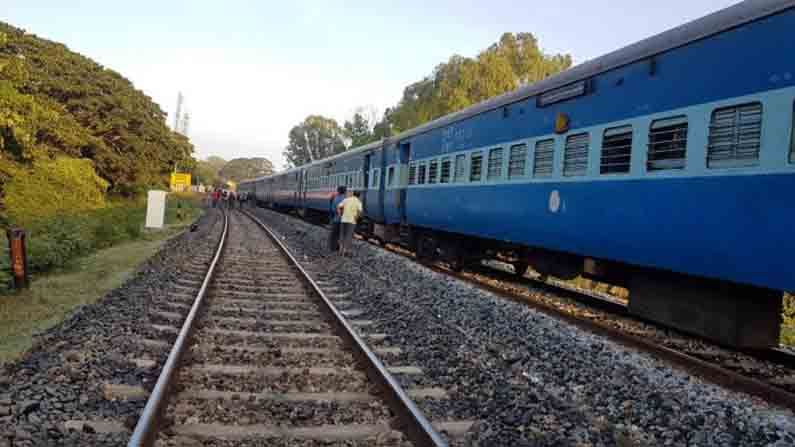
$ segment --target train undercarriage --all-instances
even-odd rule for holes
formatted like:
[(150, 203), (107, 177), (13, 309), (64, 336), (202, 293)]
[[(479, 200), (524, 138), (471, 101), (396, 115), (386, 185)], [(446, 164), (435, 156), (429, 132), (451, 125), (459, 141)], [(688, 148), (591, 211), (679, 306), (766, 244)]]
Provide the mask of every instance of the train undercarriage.
[[(363, 236), (384, 243), (399, 245), (413, 252), (421, 262), (444, 262), (454, 271), (460, 271), (467, 267), (493, 260), (512, 265), (517, 275), (523, 276), (530, 268), (542, 277), (552, 277), (562, 280), (570, 280), (581, 277), (626, 288), (629, 292), (628, 310), (630, 314), (645, 320), (705, 338), (733, 348), (763, 348), (778, 346), (782, 316), (783, 292), (764, 288), (626, 264), (540, 248), (536, 248), (405, 225), (382, 225), (365, 220), (358, 225), (357, 232)], [(314, 212), (297, 213), (302, 218), (318, 223), (326, 223), (329, 216)]]

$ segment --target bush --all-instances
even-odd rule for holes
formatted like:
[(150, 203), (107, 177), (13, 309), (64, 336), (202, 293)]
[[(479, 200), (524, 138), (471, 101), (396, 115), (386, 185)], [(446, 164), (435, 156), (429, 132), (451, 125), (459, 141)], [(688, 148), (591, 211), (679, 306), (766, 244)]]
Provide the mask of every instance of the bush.
[(795, 346), (795, 295), (786, 293), (784, 294), (783, 309), (783, 320), (781, 332), (781, 343), (790, 346)]
[(45, 159), (36, 161), (30, 169), (19, 168), (4, 187), (4, 200), (9, 220), (17, 225), (30, 226), (37, 221), (58, 219), (59, 216), (101, 209), (105, 206), (105, 194), (108, 184), (97, 175), (90, 160), (65, 157), (59, 157), (53, 160)]
[[(41, 274), (55, 269), (66, 268), (78, 257), (86, 255), (94, 251), (143, 237), (143, 229), (147, 204), (142, 200), (116, 201), (104, 208), (75, 213), (60, 213), (54, 217), (31, 220), (24, 227), (27, 233), (28, 266), (31, 274)], [(201, 196), (169, 194), (168, 199), (166, 217), (166, 224), (186, 224), (194, 220), (199, 212), (201, 205)], [(9, 273), (8, 247), (4, 231), (0, 238), (0, 284), (0, 293), (10, 283), (11, 277)], [(182, 216), (177, 220), (177, 214)]]

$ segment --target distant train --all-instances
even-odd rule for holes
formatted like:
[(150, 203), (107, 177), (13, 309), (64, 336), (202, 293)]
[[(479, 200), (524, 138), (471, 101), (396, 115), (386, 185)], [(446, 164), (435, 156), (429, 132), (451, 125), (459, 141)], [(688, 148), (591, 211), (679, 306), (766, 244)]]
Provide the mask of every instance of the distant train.
[(624, 285), (629, 289), (631, 313), (734, 346), (761, 347), (778, 344), (782, 291), (795, 290), (795, 59), (795, 1), (755, 0), (742, 3), (609, 54), (532, 85), (526, 86), (376, 143), (274, 175), (240, 183), (240, 190), (249, 192), (264, 206), (298, 211), (301, 215), (327, 216), (336, 186), (345, 185), (361, 193), (366, 216), (362, 231), (389, 242), (403, 243), (423, 258), (446, 260), (455, 269), (487, 258), (507, 261), (523, 274), (528, 265), (540, 273), (569, 278), (579, 275)]

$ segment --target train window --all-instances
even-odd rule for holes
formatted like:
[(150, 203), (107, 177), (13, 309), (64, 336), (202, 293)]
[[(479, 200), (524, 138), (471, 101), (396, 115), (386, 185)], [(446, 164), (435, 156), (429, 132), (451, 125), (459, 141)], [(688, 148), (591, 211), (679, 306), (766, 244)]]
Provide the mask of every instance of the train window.
[(379, 186), (379, 184), (380, 178), (379, 180), (380, 170), (377, 168), (373, 170), (372, 178), (370, 188), (375, 188)]
[(546, 140), (538, 141), (535, 146), (533, 174), (534, 177), (549, 176), (553, 173), (555, 143), (554, 139), (548, 139)]
[(417, 167), (415, 162), (412, 162), (409, 166), (409, 177), (408, 181), (409, 185), (413, 185), (417, 183), (416, 182)]
[(426, 167), (425, 163), (420, 163), (418, 169), (418, 176), (417, 183), (420, 184), (425, 184), (426, 182)]
[(459, 182), (464, 182), (466, 174), (466, 154), (460, 154), (455, 156), (455, 163), (454, 182), (458, 183)]
[(647, 170), (652, 171), (678, 169), (684, 169), (686, 162), (686, 153), (688, 130), (688, 123), (686, 115), (652, 121), (650, 129), (648, 147), (647, 166)]
[(450, 157), (443, 157), (441, 161), (440, 183), (449, 183), (451, 175), (451, 161)]
[(470, 170), (470, 182), (479, 182), (482, 177), (482, 162), (483, 154), (478, 152), (479, 153), (473, 153), (471, 157)]
[(762, 119), (762, 104), (758, 102), (742, 105), (722, 108), (714, 111), (711, 118), (707, 151), (707, 166), (711, 168), (754, 166), (758, 164), (761, 141)]
[(433, 184), (437, 183), (438, 173), (438, 160), (433, 160), (429, 162), (428, 175), (428, 182), (429, 184)]
[(525, 176), (525, 170), (527, 151), (527, 147), (524, 143), (523, 144), (515, 145), (510, 148), (508, 171), (508, 178), (515, 178)]
[(390, 166), (388, 170), (387, 186), (393, 186), (395, 177), (395, 168), (394, 166)]
[(606, 129), (603, 136), (600, 170), (600, 174), (609, 174), (630, 173), (633, 134), (633, 130), (631, 125), (624, 126)]
[(491, 180), (500, 179), (502, 176), (503, 154), (503, 148), (494, 148), (489, 151), (488, 163), (487, 180)]
[(588, 161), (588, 156), (590, 137), (588, 133), (582, 133), (567, 137), (564, 151), (563, 172), (563, 176), (582, 176), (587, 173)]

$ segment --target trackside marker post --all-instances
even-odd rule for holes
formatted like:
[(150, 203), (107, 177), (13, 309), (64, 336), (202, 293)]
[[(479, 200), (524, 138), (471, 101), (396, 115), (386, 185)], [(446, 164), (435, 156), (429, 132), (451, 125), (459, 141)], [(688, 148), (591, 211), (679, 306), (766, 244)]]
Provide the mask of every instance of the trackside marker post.
[(11, 264), (11, 273), (13, 277), (13, 285), (15, 289), (27, 288), (29, 284), (29, 277), (26, 252), (26, 235), (24, 230), (20, 228), (12, 228), (7, 230), (7, 237), (9, 245), (9, 252)]

